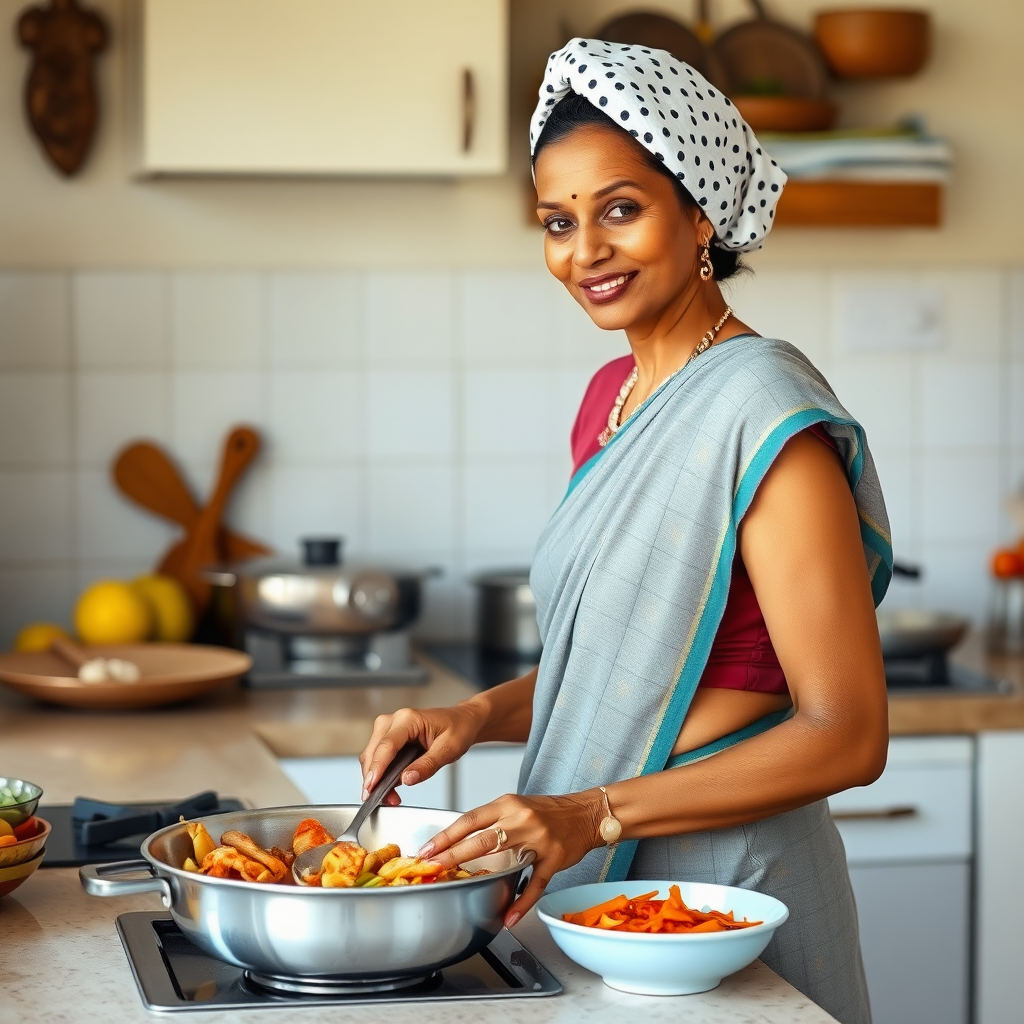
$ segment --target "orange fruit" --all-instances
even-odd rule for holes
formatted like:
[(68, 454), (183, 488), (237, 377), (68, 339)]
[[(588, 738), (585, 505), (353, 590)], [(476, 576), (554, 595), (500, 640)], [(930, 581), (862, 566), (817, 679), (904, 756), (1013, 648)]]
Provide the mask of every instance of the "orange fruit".
[(59, 625), (46, 622), (33, 622), (21, 629), (14, 642), (14, 650), (20, 652), (38, 652), (48, 650), (52, 641), (58, 639), (70, 640), (69, 634)]
[(129, 583), (113, 580), (101, 580), (88, 587), (79, 598), (74, 611), (74, 624), (79, 637), (86, 644), (128, 644), (147, 640), (153, 628), (153, 616), (148, 603)]
[(992, 560), (991, 567), (993, 575), (1001, 579), (1006, 579), (1024, 575), (1024, 555), (1020, 550), (1008, 549), (1003, 549), (996, 552)]
[(190, 599), (184, 588), (176, 579), (158, 574), (139, 576), (130, 585), (149, 604), (154, 624), (152, 640), (168, 642), (184, 642), (189, 640), (195, 628), (195, 617)]

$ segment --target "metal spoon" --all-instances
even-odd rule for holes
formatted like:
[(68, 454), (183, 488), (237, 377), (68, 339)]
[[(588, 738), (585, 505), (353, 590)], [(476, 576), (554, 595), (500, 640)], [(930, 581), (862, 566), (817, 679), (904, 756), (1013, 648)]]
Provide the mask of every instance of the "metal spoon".
[(364, 822), (382, 803), (385, 798), (398, 784), (401, 776), (412, 763), (426, 751), (417, 741), (411, 741), (401, 748), (367, 799), (363, 802), (345, 831), (333, 841), (310, 849), (298, 856), (293, 863), (293, 876), (297, 884), (305, 885), (304, 876), (319, 874), (325, 855), (340, 842), (358, 843), (358, 832)]

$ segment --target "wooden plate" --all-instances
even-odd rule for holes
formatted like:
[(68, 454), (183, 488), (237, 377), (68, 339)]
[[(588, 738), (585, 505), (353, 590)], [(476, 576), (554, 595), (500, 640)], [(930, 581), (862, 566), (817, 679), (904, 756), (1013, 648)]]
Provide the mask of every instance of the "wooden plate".
[(235, 680), (250, 669), (253, 660), (246, 654), (229, 648), (188, 644), (154, 643), (144, 644), (90, 647), (88, 651), (98, 657), (119, 658), (133, 662), (140, 668), (141, 679), (134, 683), (84, 683), (70, 674), (72, 670), (62, 658), (49, 652), (0, 654), (0, 683), (40, 701), (74, 707), (104, 709), (126, 709), (157, 706), (183, 701)]

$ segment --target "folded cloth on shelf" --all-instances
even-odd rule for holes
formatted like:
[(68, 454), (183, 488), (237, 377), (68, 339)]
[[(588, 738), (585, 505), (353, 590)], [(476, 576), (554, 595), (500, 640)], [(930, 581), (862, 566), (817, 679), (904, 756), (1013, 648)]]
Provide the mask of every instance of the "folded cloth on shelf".
[(779, 164), (793, 180), (829, 179), (883, 181), (944, 181), (948, 179), (952, 161), (952, 152), (947, 141), (928, 136), (918, 129), (893, 129), (807, 133), (765, 133), (764, 138)]

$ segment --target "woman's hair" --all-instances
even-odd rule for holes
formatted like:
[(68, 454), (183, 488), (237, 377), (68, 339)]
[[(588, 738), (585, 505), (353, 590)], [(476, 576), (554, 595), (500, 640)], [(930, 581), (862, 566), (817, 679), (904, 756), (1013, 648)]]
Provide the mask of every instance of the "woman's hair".
[[(543, 148), (566, 137), (579, 128), (594, 126), (620, 131), (633, 141), (630, 135), (581, 95), (571, 92), (553, 107), (536, 143), (532, 157), (534, 165)], [(716, 281), (723, 281), (748, 268), (741, 260), (738, 251), (719, 248), (713, 241), (709, 248), (710, 257)], [(666, 169), (664, 165), (643, 147), (637, 144), (636, 150), (646, 163), (670, 180), (683, 209), (690, 210), (698, 205), (681, 182)]]

